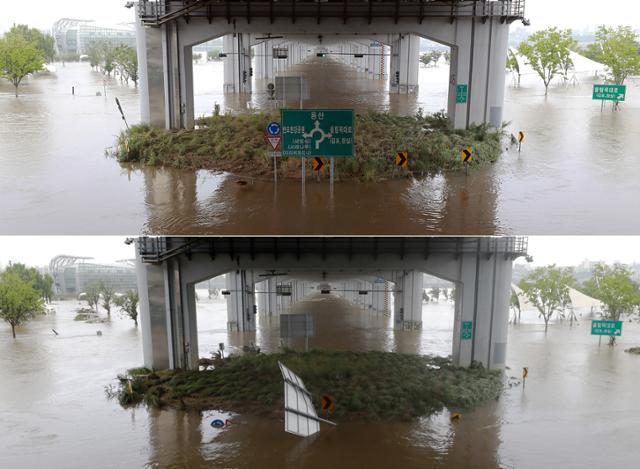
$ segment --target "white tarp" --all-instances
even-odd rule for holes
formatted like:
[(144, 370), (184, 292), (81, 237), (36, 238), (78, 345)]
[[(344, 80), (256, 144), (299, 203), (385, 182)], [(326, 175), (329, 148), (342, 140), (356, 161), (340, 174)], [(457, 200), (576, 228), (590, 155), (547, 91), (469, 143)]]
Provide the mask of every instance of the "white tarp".
[(300, 378), (283, 364), (278, 362), (282, 374), (284, 379), (285, 407), (285, 431), (303, 437), (307, 437), (320, 431), (320, 426), (318, 416), (311, 400), (311, 396)]

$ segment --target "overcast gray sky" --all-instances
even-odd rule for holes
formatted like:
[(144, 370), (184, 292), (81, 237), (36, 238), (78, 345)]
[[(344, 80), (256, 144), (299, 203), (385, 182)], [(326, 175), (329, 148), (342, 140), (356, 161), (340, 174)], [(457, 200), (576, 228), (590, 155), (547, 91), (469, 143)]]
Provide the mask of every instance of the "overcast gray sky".
[[(98, 261), (110, 263), (123, 259), (135, 258), (134, 246), (124, 244), (125, 237), (115, 236), (78, 236), (52, 236), (32, 237), (5, 236), (0, 238), (0, 265), (6, 266), (10, 260), (36, 266), (48, 265), (50, 259), (56, 255), (63, 254), (94, 257)], [(534, 265), (558, 264), (563, 265), (576, 265), (585, 259), (600, 260), (611, 263), (617, 261), (625, 263), (640, 262), (640, 236), (581, 236), (573, 237), (551, 236), (549, 237), (529, 237), (529, 253), (534, 257)], [(520, 259), (516, 262), (523, 263), (525, 259)]]
[[(600, 24), (630, 24), (635, 27), (640, 27), (640, 2), (636, 0), (616, 0), (608, 2), (589, 0), (526, 0), (526, 16), (532, 21), (531, 29), (544, 28), (551, 25), (579, 29)], [(133, 20), (133, 11), (124, 8), (125, 0), (101, 0), (97, 1), (81, 0), (43, 0), (17, 1), (3, 0), (2, 11), (0, 15), (0, 32), (9, 29), (13, 23), (24, 23), (43, 29), (50, 29), (53, 22), (62, 17), (89, 19), (98, 19), (105, 22), (125, 22)]]

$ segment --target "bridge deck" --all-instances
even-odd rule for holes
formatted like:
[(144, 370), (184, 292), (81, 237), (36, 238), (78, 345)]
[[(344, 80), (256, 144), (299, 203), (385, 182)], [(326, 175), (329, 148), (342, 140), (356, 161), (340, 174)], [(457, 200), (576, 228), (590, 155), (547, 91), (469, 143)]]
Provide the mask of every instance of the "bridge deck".
[(224, 255), (234, 257), (246, 254), (252, 258), (257, 255), (272, 255), (276, 261), (280, 255), (294, 255), (298, 257), (309, 254), (325, 256), (330, 254), (359, 255), (367, 255), (375, 258), (379, 255), (389, 254), (398, 255), (402, 259), (406, 255), (423, 255), (426, 260), (430, 254), (446, 253), (457, 254), (476, 252), (484, 256), (499, 254), (513, 258), (527, 255), (528, 238), (520, 236), (516, 237), (476, 238), (450, 238), (446, 237), (426, 238), (407, 238), (385, 237), (381, 238), (317, 237), (285, 238), (263, 237), (251, 238), (241, 237), (207, 238), (187, 237), (141, 237), (137, 244), (141, 258), (146, 263), (159, 263), (182, 254), (207, 253), (213, 258)]
[(300, 18), (313, 18), (320, 24), (323, 19), (341, 19), (346, 23), (351, 19), (367, 19), (370, 24), (377, 19), (393, 19), (396, 23), (402, 20), (410, 19), (422, 23), (425, 18), (448, 18), (452, 22), (459, 17), (475, 17), (485, 20), (490, 17), (499, 17), (504, 23), (524, 19), (525, 0), (380, 0), (376, 1), (360, 0), (198, 0), (141, 0), (139, 10), (141, 20), (148, 25), (157, 26), (167, 22), (183, 18), (188, 22), (192, 18), (206, 18), (211, 22), (215, 19), (225, 18), (228, 23), (242, 19), (249, 23), (256, 18), (269, 19), (271, 23), (284, 19), (294, 22)]

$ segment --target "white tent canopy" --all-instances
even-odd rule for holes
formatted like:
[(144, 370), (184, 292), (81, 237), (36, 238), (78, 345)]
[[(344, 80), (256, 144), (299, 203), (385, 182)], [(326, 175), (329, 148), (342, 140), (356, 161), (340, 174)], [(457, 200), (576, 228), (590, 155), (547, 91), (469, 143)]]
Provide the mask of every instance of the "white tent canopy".
[[(575, 312), (577, 310), (582, 311), (601, 311), (603, 306), (601, 301), (591, 297), (573, 288), (569, 287), (569, 294), (571, 301), (571, 306)], [(525, 294), (517, 285), (513, 284), (511, 286), (518, 296), (522, 310), (532, 310), (536, 308), (529, 303)]]

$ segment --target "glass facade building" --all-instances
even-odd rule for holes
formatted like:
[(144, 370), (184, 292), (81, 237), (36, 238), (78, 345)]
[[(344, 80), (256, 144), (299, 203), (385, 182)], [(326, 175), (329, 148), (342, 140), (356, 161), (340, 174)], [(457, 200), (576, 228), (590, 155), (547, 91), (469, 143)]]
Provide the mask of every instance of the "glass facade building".
[(131, 265), (125, 264), (103, 264), (88, 262), (76, 262), (51, 271), (54, 281), (55, 295), (65, 298), (77, 297), (82, 292), (86, 291), (87, 286), (96, 283), (103, 283), (113, 288), (116, 292), (121, 293), (131, 290), (137, 290), (137, 284), (135, 268)]
[(86, 54), (90, 44), (96, 42), (106, 42), (116, 47), (122, 45), (136, 47), (136, 38), (134, 24), (126, 24), (108, 25), (99, 23), (94, 21), (63, 18), (55, 22), (53, 26), (53, 35), (55, 39), (58, 54), (77, 54), (81, 55)]

